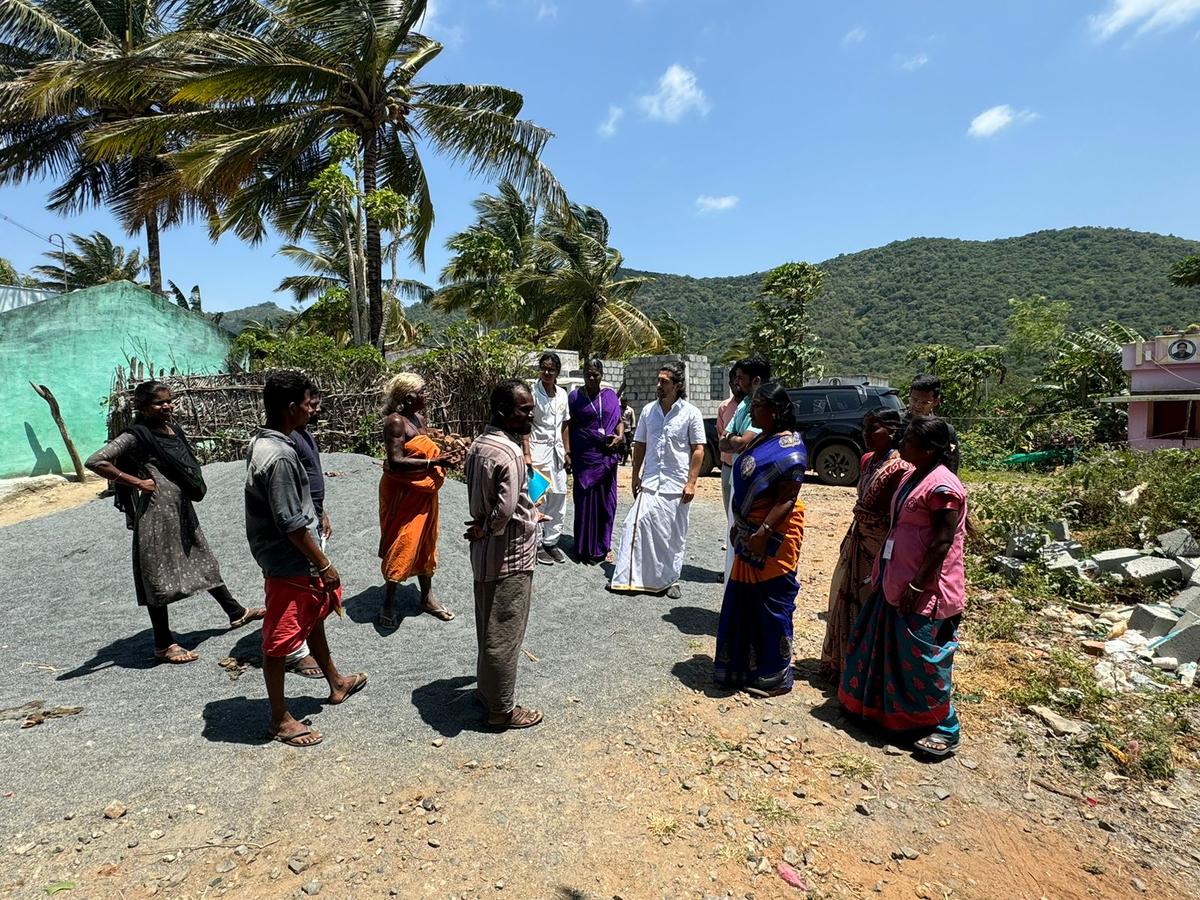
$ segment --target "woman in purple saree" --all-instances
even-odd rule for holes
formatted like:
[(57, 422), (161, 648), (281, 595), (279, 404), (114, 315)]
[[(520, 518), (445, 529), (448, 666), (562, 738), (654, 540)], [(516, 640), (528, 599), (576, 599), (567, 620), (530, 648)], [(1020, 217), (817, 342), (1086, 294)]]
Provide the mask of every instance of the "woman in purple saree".
[(569, 426), (571, 452), (567, 460), (573, 476), (574, 532), (577, 554), (582, 561), (593, 564), (603, 562), (609, 554), (618, 498), (617, 471), (624, 437), (619, 396), (614, 391), (602, 387), (603, 365), (597, 357), (586, 363), (584, 385), (571, 392), (568, 399), (570, 412)]

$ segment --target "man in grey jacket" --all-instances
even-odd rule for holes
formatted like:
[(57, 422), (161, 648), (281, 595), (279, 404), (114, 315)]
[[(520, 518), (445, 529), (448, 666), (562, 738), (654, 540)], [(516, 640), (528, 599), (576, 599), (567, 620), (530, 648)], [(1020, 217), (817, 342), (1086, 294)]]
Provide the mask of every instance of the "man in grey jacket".
[(257, 432), (249, 444), (245, 488), (246, 533), (252, 554), (264, 573), (266, 609), (262, 632), (265, 679), (271, 707), (270, 737), (292, 746), (307, 747), (320, 743), (322, 735), (290, 715), (283, 692), (286, 658), (307, 641), (330, 687), (329, 704), (340, 704), (367, 685), (366, 674), (343, 676), (332, 661), (323, 623), (330, 611), (341, 613), (341, 576), (320, 547), (318, 517), (313, 505), (308, 478), (290, 434), (309, 421), (312, 383), (299, 372), (281, 372), (270, 375), (262, 391), (267, 424)]

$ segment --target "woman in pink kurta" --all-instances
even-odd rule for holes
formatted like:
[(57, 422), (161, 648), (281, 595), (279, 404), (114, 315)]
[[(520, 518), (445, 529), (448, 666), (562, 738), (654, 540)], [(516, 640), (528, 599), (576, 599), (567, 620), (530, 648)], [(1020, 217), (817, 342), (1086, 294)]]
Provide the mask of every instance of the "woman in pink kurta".
[(952, 667), (966, 591), (964, 552), (968, 500), (961, 481), (944, 465), (955, 451), (947, 422), (931, 416), (912, 419), (901, 443), (901, 455), (914, 469), (898, 487), (892, 504), (891, 527), (873, 573), (874, 590), (852, 629), (838, 697), (848, 712), (878, 724), (889, 731), (912, 734), (914, 749), (936, 757), (953, 753), (960, 740), (959, 722), (952, 701)]

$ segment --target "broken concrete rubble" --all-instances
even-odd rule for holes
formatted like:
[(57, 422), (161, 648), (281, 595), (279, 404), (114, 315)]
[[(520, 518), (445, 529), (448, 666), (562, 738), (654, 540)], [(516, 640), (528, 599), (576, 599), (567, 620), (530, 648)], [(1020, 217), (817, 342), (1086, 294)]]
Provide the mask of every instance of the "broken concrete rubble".
[(1180, 617), (1169, 606), (1159, 605), (1139, 604), (1134, 610), (1129, 622), (1129, 628), (1151, 639), (1168, 635)]
[(1056, 521), (1049, 523), (1047, 527), (1051, 535), (1054, 540), (1063, 542), (1072, 541), (1070, 525), (1066, 519), (1061, 519)]
[(1036, 705), (1030, 705), (1027, 710), (1043, 721), (1056, 736), (1071, 736), (1083, 733), (1087, 727), (1086, 723), (1076, 720), (1069, 719), (1059, 715), (1047, 707)]
[(1021, 560), (1014, 557), (1002, 555), (998, 555), (991, 559), (998, 572), (1007, 580), (1011, 583), (1015, 583), (1020, 577), (1027, 565)]
[(1200, 556), (1200, 545), (1186, 528), (1180, 528), (1159, 536), (1157, 540), (1158, 545), (1166, 556), (1172, 559), (1177, 559), (1181, 557), (1195, 557)]
[(1172, 657), (1179, 661), (1191, 662), (1200, 660), (1200, 622), (1195, 622), (1187, 626), (1175, 630), (1153, 645), (1155, 655), (1162, 657)]
[(1120, 565), (1120, 572), (1131, 580), (1148, 587), (1158, 585), (1170, 581), (1180, 581), (1182, 573), (1178, 564), (1171, 560), (1150, 556), (1141, 556)]
[(1200, 613), (1200, 586), (1196, 586), (1187, 588), (1171, 599), (1170, 604), (1173, 607), (1187, 612)]
[(1023, 560), (1030, 560), (1035, 558), (1040, 550), (1048, 543), (1048, 537), (1040, 532), (1024, 532), (1014, 534), (1009, 537), (1006, 553), (1008, 557)]
[(1133, 560), (1140, 558), (1144, 555), (1139, 551), (1127, 548), (1104, 551), (1094, 554), (1091, 558), (1097, 565), (1101, 571), (1108, 574), (1119, 573), (1122, 565)]

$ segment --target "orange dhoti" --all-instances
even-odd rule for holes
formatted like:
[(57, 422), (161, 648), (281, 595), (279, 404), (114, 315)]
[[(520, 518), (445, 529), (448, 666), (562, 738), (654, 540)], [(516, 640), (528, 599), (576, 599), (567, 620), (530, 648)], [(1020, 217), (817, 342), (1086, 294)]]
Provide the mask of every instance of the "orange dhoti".
[[(402, 582), (415, 575), (433, 575), (437, 565), (438, 512), (438, 492), (444, 480), (442, 470), (435, 468), (413, 472), (392, 472), (386, 465), (379, 487), (379, 511), (381, 538), (379, 552), (383, 577), (390, 582)], [(426, 459), (438, 459), (438, 446), (426, 435), (417, 435), (405, 444), (407, 456)]]

